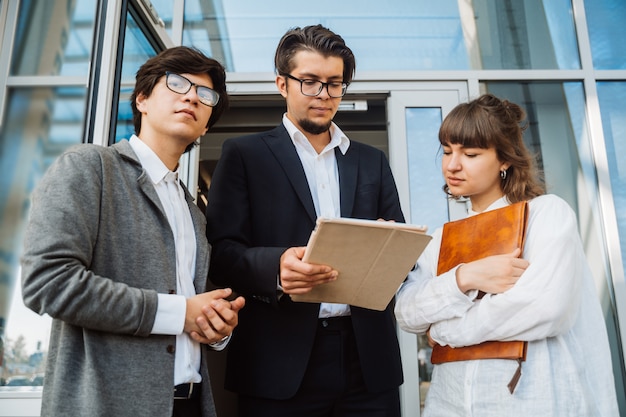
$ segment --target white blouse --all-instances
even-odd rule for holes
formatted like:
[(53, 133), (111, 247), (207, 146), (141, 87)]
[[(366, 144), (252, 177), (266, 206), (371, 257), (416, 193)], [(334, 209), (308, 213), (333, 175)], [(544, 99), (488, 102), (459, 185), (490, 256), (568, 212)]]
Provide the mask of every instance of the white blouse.
[[(476, 290), (465, 294), (458, 289), (455, 276), (456, 268), (439, 276), (436, 272), (441, 236), (441, 228), (433, 232), (433, 239), (418, 260), (417, 265), (399, 291), (396, 300), (395, 314), (401, 328), (409, 332), (420, 334), (430, 329), (430, 336), (440, 344), (456, 347), (476, 344), (490, 340), (529, 340), (526, 362), (522, 364), (522, 375), (512, 395), (506, 386), (517, 369), (517, 362), (512, 360), (479, 360), (444, 363), (435, 366), (425, 406), (425, 416), (588, 416), (609, 417), (618, 415), (616, 396), (607, 334), (603, 314), (578, 231), (575, 214), (565, 201), (554, 195), (544, 195), (530, 201), (528, 227), (523, 257), (531, 263), (513, 288), (503, 293), (475, 299)], [(504, 198), (493, 203), (487, 210), (499, 208), (507, 204)]]

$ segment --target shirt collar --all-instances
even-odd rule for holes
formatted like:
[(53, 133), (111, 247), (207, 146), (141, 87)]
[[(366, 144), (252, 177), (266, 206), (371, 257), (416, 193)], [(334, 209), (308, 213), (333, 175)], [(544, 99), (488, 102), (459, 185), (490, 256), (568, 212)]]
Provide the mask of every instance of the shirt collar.
[[(509, 205), (510, 203), (505, 195), (502, 197), (496, 200), (483, 211), (489, 211), (501, 208)], [(468, 213), (471, 217), (473, 215), (480, 214), (472, 210), (472, 208), (468, 208)]]
[(128, 142), (136, 154), (141, 164), (154, 184), (156, 184), (163, 180), (170, 171), (152, 149), (139, 138), (133, 134)]
[[(345, 154), (349, 148), (350, 142), (348, 138), (334, 122), (331, 122), (330, 131), (331, 135), (331, 139), (325, 150), (334, 148), (335, 147), (339, 147), (340, 151)], [(294, 144), (299, 143), (305, 146), (311, 146), (306, 137), (289, 119), (285, 113), (283, 116), (283, 123), (291, 138)]]

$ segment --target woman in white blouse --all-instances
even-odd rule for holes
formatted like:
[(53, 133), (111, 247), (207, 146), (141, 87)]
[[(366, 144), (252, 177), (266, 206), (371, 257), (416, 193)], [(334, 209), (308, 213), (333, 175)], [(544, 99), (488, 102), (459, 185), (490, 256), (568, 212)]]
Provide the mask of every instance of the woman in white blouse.
[[(395, 312), (400, 327), (409, 332), (428, 335), (429, 342), (453, 347), (468, 346), (491, 340), (528, 340), (526, 361), (522, 365), (522, 374), (512, 394), (507, 386), (518, 366), (518, 361), (503, 359), (484, 359), (435, 364), (425, 406), (424, 416), (565, 416), (618, 416), (618, 410), (606, 328), (592, 277), (579, 236), (575, 214), (565, 201), (554, 195), (547, 195), (531, 157), (522, 140), (524, 112), (519, 105), (485, 94), (476, 100), (457, 106), (443, 121), (438, 137), (443, 148), (442, 169), (446, 184), (443, 189), (453, 197), (467, 196), (471, 202), (470, 215), (499, 208), (520, 201), (529, 200), (528, 226), (524, 248), (505, 255), (493, 256), (460, 265), (438, 276), (436, 272), (441, 238), (441, 229), (436, 230), (431, 241), (398, 293)], [(478, 290), (487, 294), (477, 300)]]

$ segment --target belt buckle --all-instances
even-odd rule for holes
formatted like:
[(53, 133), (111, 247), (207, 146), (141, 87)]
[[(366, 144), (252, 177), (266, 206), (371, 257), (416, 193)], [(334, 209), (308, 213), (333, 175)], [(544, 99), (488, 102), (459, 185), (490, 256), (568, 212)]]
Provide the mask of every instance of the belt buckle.
[(183, 384), (180, 385), (186, 385), (188, 389), (184, 396), (176, 395), (176, 388), (175, 386), (174, 395), (174, 399), (177, 400), (186, 400), (191, 398), (194, 390), (194, 384), (198, 385), (197, 384), (192, 382), (193, 383)]

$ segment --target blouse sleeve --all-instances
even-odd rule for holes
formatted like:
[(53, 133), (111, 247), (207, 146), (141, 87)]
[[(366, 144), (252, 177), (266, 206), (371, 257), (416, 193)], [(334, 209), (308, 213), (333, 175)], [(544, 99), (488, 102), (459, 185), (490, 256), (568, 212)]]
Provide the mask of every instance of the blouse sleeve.
[(438, 277), (436, 273), (438, 254), (441, 242), (441, 228), (433, 232), (433, 238), (418, 260), (416, 266), (409, 274), (407, 279), (398, 292), (396, 299), (395, 313), (398, 324), (403, 330), (418, 334), (426, 332), (432, 323), (463, 316), (473, 305), (474, 292), (468, 296), (460, 291), (456, 283), (456, 267)]
[(489, 340), (536, 340), (558, 335), (568, 331), (574, 322), (581, 303), (583, 280), (589, 278), (590, 272), (580, 238), (575, 214), (565, 201), (553, 195), (547, 195), (531, 200), (527, 236), (523, 256), (530, 264), (518, 281), (510, 290), (500, 294), (485, 295), (481, 300), (477, 300), (462, 313), (440, 320), (432, 320), (437, 317), (433, 314), (427, 318), (434, 323), (430, 328), (430, 336), (439, 343), (454, 346), (466, 346)]

